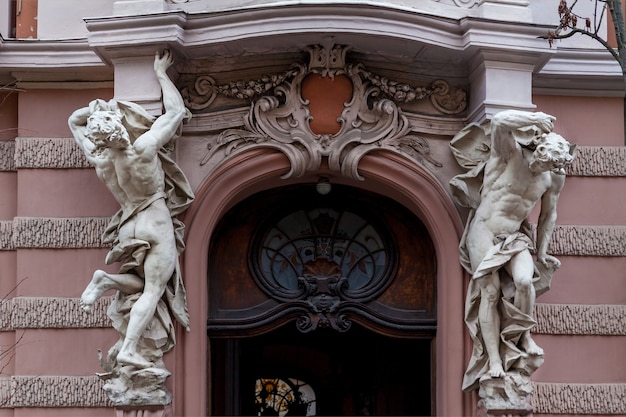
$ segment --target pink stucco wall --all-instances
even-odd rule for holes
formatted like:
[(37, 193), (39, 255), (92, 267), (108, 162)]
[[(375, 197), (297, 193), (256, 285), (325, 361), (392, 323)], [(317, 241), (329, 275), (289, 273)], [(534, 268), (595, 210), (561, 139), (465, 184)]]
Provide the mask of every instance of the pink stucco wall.
[[(463, 322), (463, 299), (467, 277), (459, 267), (457, 246), (463, 227), (461, 217), (451, 202), (445, 183), (424, 170), (391, 155), (377, 154), (365, 158), (361, 166), (366, 182), (349, 184), (386, 195), (403, 203), (426, 223), (438, 251), (438, 320), (436, 382), (438, 410), (440, 414), (457, 415), (472, 413), (475, 397), (460, 393), (460, 381), (471, 349)], [(173, 374), (168, 383), (175, 395), (173, 407), (177, 415), (204, 415), (207, 403), (209, 349), (204, 326), (207, 312), (206, 259), (211, 234), (220, 217), (237, 202), (259, 190), (283, 184), (279, 178), (287, 168), (285, 157), (268, 151), (249, 153), (231, 161), (199, 182), (196, 201), (185, 216), (187, 249), (182, 258), (192, 320), (192, 333), (186, 334), (179, 330), (179, 345), (165, 360)], [(91, 169), (20, 168), (16, 171), (0, 172), (0, 220), (11, 220), (16, 217), (109, 217), (117, 208), (117, 204)], [(115, 265), (104, 267), (105, 248), (80, 249), (19, 248), (0, 252), (0, 276), (11, 278), (0, 280), (0, 293), (7, 294), (22, 278), (14, 296), (78, 298), (95, 269), (115, 270)], [(97, 349), (107, 350), (118, 337), (113, 329), (29, 329), (0, 333), (0, 344), (13, 344), (18, 333), (23, 335), (16, 358), (5, 371), (14, 375), (90, 375), (101, 370), (96, 355)], [(533, 377), (536, 382), (614, 383), (626, 382), (623, 354), (626, 350), (626, 336), (540, 335), (535, 337), (546, 353), (546, 362)], [(14, 133), (0, 132), (0, 139), (19, 137), (68, 138), (67, 116), (94, 98), (110, 99), (114, 92), (110, 89), (60, 90), (33, 90), (10, 97), (0, 115), (0, 122)], [(567, 304), (626, 304), (626, 257), (560, 256), (563, 264), (554, 279), (552, 290), (538, 299), (540, 303)], [(590, 98), (535, 95), (537, 109), (557, 116), (556, 131), (580, 146), (623, 146), (622, 100), (618, 98)], [(558, 223), (565, 225), (626, 225), (626, 198), (624, 178), (570, 177), (561, 196)], [(113, 415), (112, 409), (0, 409), (0, 416), (44, 416)], [(318, 173), (314, 173), (298, 181), (314, 181)]]

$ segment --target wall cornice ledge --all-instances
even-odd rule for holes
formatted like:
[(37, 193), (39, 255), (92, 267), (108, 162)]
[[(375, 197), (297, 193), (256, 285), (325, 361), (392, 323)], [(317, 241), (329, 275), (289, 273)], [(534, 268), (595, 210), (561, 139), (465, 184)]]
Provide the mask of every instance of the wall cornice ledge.
[(227, 56), (239, 46), (249, 54), (273, 52), (300, 52), (302, 45), (320, 44), (325, 38), (333, 38), (334, 43), (349, 45), (356, 51), (399, 56), (406, 56), (406, 42), (400, 45), (399, 41), (414, 43), (419, 46), (458, 54), (462, 60), (482, 49), (506, 50), (528, 55), (530, 60), (542, 65), (553, 52), (539, 36), (547, 32), (548, 26), (501, 21), (475, 17), (451, 18), (379, 4), (359, 4), (358, 8), (351, 4), (319, 4), (283, 4), (234, 10), (188, 13), (180, 10), (139, 16), (126, 16), (91, 18), (86, 19), (89, 43), (104, 60), (112, 63), (115, 59), (154, 54), (155, 48), (169, 47), (188, 59), (199, 59), (209, 56)]
[(576, 96), (580, 96), (581, 92), (587, 96), (607, 97), (624, 97), (624, 87), (622, 73), (619, 65), (608, 51), (601, 49), (584, 49), (562, 48), (556, 47), (556, 52), (539, 72), (534, 75), (533, 84), (533, 92), (536, 94)]
[[(105, 64), (96, 54), (85, 39), (47, 40), (19, 39), (2, 39), (2, 60), (0, 60), (0, 75), (8, 74), (20, 81), (37, 81), (41, 79), (47, 81), (112, 81), (113, 74), (112, 69)], [(45, 74), (38, 78), (37, 74)]]

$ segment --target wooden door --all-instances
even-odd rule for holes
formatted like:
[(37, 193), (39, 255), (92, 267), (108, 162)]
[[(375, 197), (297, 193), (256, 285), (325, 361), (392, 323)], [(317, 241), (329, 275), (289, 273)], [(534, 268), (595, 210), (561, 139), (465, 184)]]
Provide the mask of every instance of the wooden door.
[[(431, 346), (436, 327), (435, 281), (436, 269), (434, 248), (423, 224), (402, 206), (384, 197), (347, 187), (334, 186), (331, 195), (319, 196), (312, 185), (287, 187), (258, 194), (236, 206), (223, 218), (213, 237), (209, 259), (209, 314), (208, 331), (211, 349), (211, 413), (215, 415), (268, 415), (279, 412), (288, 415), (305, 415), (311, 412), (311, 394), (315, 397), (313, 408), (314, 415), (428, 415), (432, 412), (431, 371)], [(282, 412), (277, 397), (283, 398)]]

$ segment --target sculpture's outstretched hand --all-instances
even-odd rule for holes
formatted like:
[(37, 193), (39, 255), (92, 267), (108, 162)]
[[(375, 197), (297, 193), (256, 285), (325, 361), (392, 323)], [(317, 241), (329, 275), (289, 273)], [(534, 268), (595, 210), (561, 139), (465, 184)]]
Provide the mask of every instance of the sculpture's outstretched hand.
[(550, 255), (544, 254), (546, 255), (542, 255), (538, 256), (538, 261), (546, 267), (550, 269), (554, 270), (558, 269), (561, 265), (561, 263), (559, 259)]
[(158, 50), (155, 54), (154, 69), (157, 74), (162, 73), (160, 74), (165, 74), (165, 71), (171, 66), (172, 66), (174, 61), (172, 53), (168, 49), (164, 49), (162, 55)]

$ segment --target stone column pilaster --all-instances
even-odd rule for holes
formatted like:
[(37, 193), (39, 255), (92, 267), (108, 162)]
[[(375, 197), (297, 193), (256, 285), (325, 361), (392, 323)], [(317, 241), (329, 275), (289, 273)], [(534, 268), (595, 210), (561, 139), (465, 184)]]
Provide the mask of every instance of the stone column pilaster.
[(470, 81), (471, 86), (469, 108), (469, 120), (475, 122), (480, 122), (505, 109), (514, 109), (532, 111), (537, 107), (532, 103), (532, 77), (535, 64), (529, 61), (522, 56), (504, 55), (492, 52), (479, 52), (474, 57), (471, 64)]

